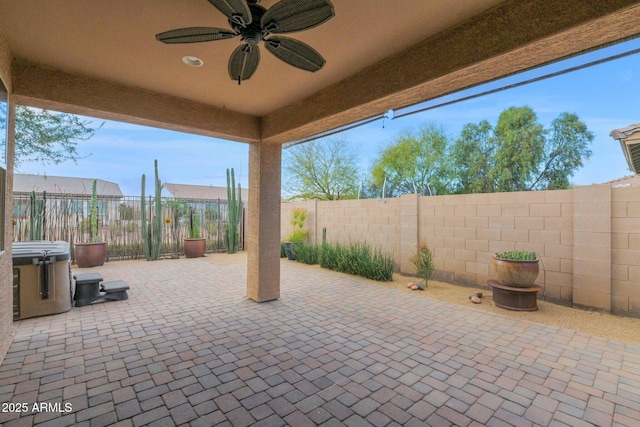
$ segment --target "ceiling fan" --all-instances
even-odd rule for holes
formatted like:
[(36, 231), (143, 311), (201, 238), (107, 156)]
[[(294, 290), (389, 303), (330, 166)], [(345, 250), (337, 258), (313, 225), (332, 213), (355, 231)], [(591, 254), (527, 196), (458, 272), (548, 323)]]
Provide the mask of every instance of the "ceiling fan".
[(286, 63), (303, 70), (315, 72), (321, 69), (326, 61), (316, 50), (301, 41), (287, 37), (270, 35), (304, 30), (320, 25), (334, 16), (333, 4), (328, 0), (282, 0), (267, 9), (257, 4), (261, 0), (207, 0), (216, 8), (226, 16), (233, 30), (213, 27), (192, 27), (175, 29), (157, 34), (156, 40), (169, 44), (195, 43), (228, 39), (238, 37), (244, 42), (233, 51), (228, 63), (228, 71), (231, 79), (240, 83), (253, 75), (260, 61), (260, 53), (257, 45), (262, 41), (268, 51)]

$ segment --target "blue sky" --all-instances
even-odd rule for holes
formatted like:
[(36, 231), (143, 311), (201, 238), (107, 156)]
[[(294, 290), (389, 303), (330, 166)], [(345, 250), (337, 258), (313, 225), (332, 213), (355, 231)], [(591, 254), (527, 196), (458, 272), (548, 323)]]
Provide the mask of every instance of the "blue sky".
[[(630, 174), (618, 142), (609, 137), (611, 130), (640, 122), (638, 95), (640, 91), (640, 53), (625, 57), (548, 79), (391, 120), (378, 121), (346, 131), (346, 137), (359, 157), (363, 172), (367, 170), (373, 158), (403, 129), (415, 129), (432, 123), (443, 127), (452, 140), (458, 137), (464, 124), (478, 122), (484, 119), (495, 125), (500, 112), (509, 107), (528, 105), (537, 113), (539, 122), (546, 127), (562, 112), (576, 113), (595, 135), (591, 148), (593, 152), (591, 159), (574, 176), (572, 181), (576, 186), (604, 182)], [(158, 158), (161, 181), (188, 184), (226, 186), (225, 169), (233, 167), (240, 182), (246, 189), (248, 178), (248, 145), (211, 138), (115, 122), (106, 121), (91, 140), (79, 144), (79, 153), (85, 157), (76, 164), (69, 162), (59, 165), (23, 164), (17, 172), (48, 175), (98, 178), (118, 183), (125, 195), (139, 195), (141, 175), (145, 173), (148, 180), (153, 178), (153, 160)], [(595, 60), (600, 57), (640, 48), (640, 40), (634, 40), (595, 53), (548, 67), (552, 71)], [(542, 71), (534, 71), (530, 76), (539, 76)], [(527, 77), (514, 77), (511, 82)]]

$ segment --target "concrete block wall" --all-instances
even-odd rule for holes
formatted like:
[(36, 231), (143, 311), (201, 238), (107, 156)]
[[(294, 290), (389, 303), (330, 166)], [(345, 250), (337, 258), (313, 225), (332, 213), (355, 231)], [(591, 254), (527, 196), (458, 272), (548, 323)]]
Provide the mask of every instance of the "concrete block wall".
[[(308, 202), (283, 205), (283, 220), (290, 218), (290, 210), (295, 206), (308, 207), (313, 242), (320, 242), (322, 227), (327, 227), (328, 241), (367, 241), (394, 255), (397, 271), (415, 275), (415, 269), (408, 259), (414, 254), (418, 243), (426, 243), (433, 252), (436, 271), (434, 278), (468, 286), (486, 286), (487, 280), (495, 278), (491, 256), (496, 252), (518, 249), (535, 251), (541, 259), (541, 272), (537, 281), (544, 289), (544, 298), (564, 304), (590, 307), (600, 310), (640, 316), (640, 188), (613, 188), (603, 184), (556, 191), (522, 192), (422, 197), (410, 195), (384, 200), (373, 199), (325, 202)], [(283, 223), (283, 236), (288, 232)]]
[(401, 217), (401, 198), (383, 199), (349, 200), (336, 202), (330, 201), (322, 201), (317, 204), (317, 219), (315, 233), (317, 242), (321, 241), (322, 230), (325, 226), (327, 230), (327, 241), (344, 243), (355, 242), (365, 242), (392, 255), (396, 266), (400, 265), (402, 258), (400, 248), (402, 240), (401, 231), (402, 222)]
[(556, 191), (552, 192), (523, 192), (425, 197), (420, 198), (420, 241), (426, 243), (433, 251), (437, 279), (471, 286), (484, 285), (496, 276), (492, 266), (492, 254), (506, 250), (523, 249), (535, 251), (542, 260), (543, 272), (539, 278), (545, 285), (545, 297), (570, 303), (572, 296), (571, 262), (572, 258), (572, 191)]
[(611, 218), (611, 311), (617, 313), (640, 314), (640, 189), (631, 187), (627, 188), (614, 188), (611, 192)]
[(580, 306), (592, 307), (611, 312), (611, 304), (612, 296), (611, 291), (612, 253), (611, 242), (612, 238), (611, 195), (611, 186), (591, 186), (589, 187), (578, 187), (574, 189), (574, 208), (573, 245), (574, 249), (573, 266), (574, 285), (573, 290), (573, 303)]
[(295, 208), (307, 209), (307, 219), (305, 223), (305, 229), (309, 231), (308, 242), (311, 243), (316, 243), (315, 234), (317, 215), (317, 201), (315, 200), (293, 203), (283, 202), (281, 205), (281, 234), (283, 241), (293, 231), (293, 227), (291, 224), (292, 213)]
[(282, 203), (281, 219), (282, 223), (282, 236), (283, 240), (292, 230), (290, 223), (291, 215), (294, 208), (307, 208), (307, 228), (309, 232), (308, 243), (320, 243), (322, 239), (322, 231), (325, 226), (327, 230), (327, 241), (343, 243), (356, 242), (366, 242), (393, 255), (397, 267), (402, 263), (401, 244), (401, 199), (395, 198), (384, 200), (369, 199), (357, 200), (327, 201), (308, 201), (291, 203), (287, 202)]

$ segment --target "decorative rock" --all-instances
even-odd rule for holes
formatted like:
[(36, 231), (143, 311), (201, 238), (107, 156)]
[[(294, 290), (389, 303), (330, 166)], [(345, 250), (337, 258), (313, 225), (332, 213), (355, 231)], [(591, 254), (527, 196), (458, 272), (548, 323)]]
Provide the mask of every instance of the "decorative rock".
[(407, 288), (411, 289), (414, 284), (415, 286), (415, 283), (413, 282), (408, 282), (407, 284)]
[(415, 283), (411, 285), (410, 289), (413, 290), (417, 290), (419, 289), (417, 285)]
[(476, 297), (475, 295), (470, 298), (471, 302), (475, 304), (479, 304), (481, 303), (481, 299), (477, 296)]

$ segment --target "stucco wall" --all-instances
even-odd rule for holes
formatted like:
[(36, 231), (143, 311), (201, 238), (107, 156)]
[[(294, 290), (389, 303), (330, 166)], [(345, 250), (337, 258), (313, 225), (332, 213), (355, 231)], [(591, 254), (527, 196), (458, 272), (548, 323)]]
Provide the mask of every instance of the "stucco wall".
[[(12, 230), (11, 223), (11, 215), (7, 215), (5, 223), (1, 225), (5, 228), (4, 251), (0, 252), (0, 365), (12, 341), (12, 282), (11, 235)], [(10, 76), (11, 56), (4, 39), (0, 33), (0, 78), (9, 92), (11, 92), (11, 81)], [(6, 190), (12, 188), (13, 179), (12, 168), (13, 151), (12, 136), (11, 134), (8, 139), (8, 148), (7, 157), (8, 157)], [(5, 200), (5, 206), (6, 212), (11, 212), (11, 195), (8, 190), (2, 196)]]
[(409, 260), (419, 242), (425, 242), (433, 252), (436, 269), (435, 278), (468, 286), (485, 286), (487, 281), (495, 277), (492, 265), (492, 255), (496, 252), (515, 249), (534, 250), (542, 260), (541, 271), (537, 282), (544, 287), (544, 298), (565, 304), (590, 307), (606, 311), (640, 316), (640, 190), (636, 188), (613, 188), (602, 185), (578, 187), (570, 190), (419, 197), (412, 194), (384, 201), (375, 199), (327, 202), (284, 203), (282, 209), (283, 237), (291, 230), (288, 221), (293, 207), (306, 207), (309, 213), (310, 242), (320, 242), (322, 227), (326, 227), (329, 241), (365, 241), (381, 247), (394, 256), (397, 270), (411, 274), (416, 272)]

